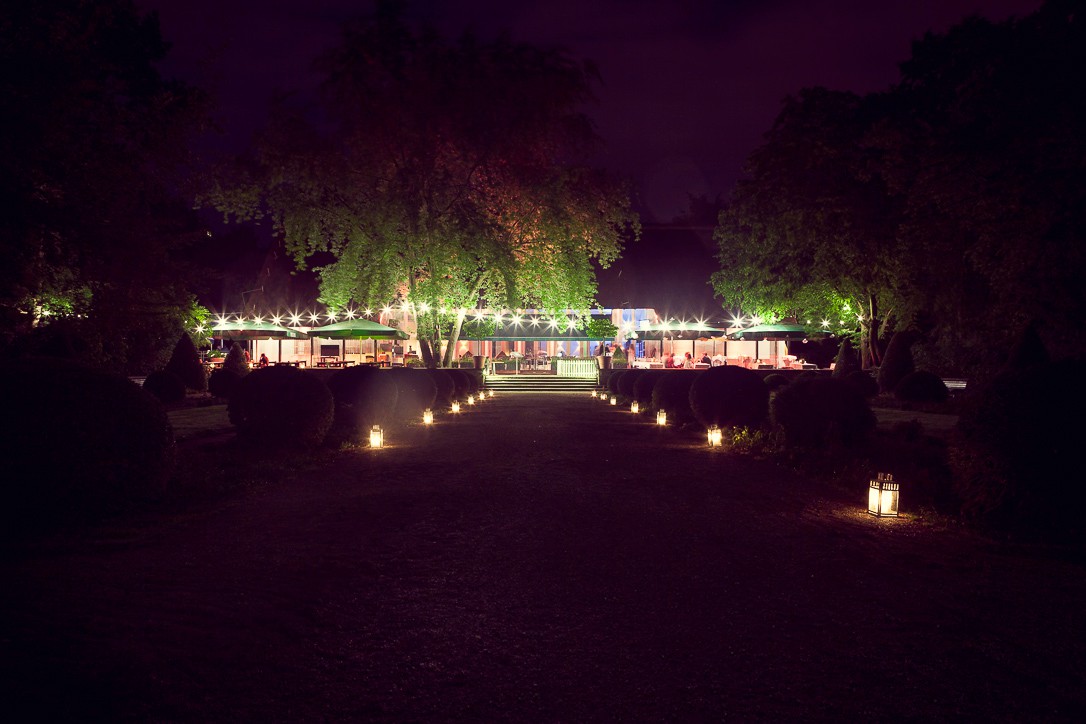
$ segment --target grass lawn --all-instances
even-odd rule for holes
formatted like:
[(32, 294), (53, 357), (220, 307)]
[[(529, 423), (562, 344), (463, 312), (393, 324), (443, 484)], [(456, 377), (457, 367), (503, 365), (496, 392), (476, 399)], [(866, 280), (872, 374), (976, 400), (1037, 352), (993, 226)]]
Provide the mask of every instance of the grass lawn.
[[(391, 426), (384, 450), (244, 451), (227, 436), (190, 437), (181, 444), (182, 475), (246, 481), (209, 504), (147, 511), (6, 552), (0, 562), (0, 660), (10, 708), (42, 720), (538, 721), (897, 720), (1077, 721), (1086, 703), (1086, 574), (1081, 563), (1042, 551), (1012, 548), (918, 515), (903, 487), (901, 520), (875, 520), (864, 513), (866, 478), (859, 474), (852, 487), (832, 487), (763, 461), (707, 449), (701, 438), (583, 397), (506, 395), (433, 425)], [(188, 429), (220, 430), (223, 412), (207, 409), (187, 421)]]

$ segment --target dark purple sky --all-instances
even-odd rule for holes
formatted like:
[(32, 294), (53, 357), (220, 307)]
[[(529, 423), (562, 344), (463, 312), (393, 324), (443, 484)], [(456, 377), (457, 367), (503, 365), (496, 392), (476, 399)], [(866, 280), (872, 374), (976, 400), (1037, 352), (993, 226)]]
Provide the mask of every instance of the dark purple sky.
[[(860, 92), (882, 89), (897, 80), (897, 64), (908, 56), (911, 42), (929, 30), (943, 31), (971, 13), (998, 20), (1028, 14), (1041, 6), (1039, 0), (532, 0), (417, 0), (409, 3), (411, 16), (429, 21), (449, 37), (470, 28), (485, 39), (507, 29), (515, 40), (565, 47), (574, 57), (594, 60), (603, 76), (596, 107), (589, 109), (607, 146), (599, 162), (636, 181), (647, 216), (666, 221), (684, 209), (687, 193), (726, 194), (739, 175), (744, 161), (773, 121), (785, 96), (812, 84)], [(275, 89), (312, 88), (318, 80), (308, 69), (312, 58), (335, 42), (340, 22), (373, 6), (372, 0), (311, 0), (296, 2), (237, 0), (136, 0), (139, 7), (159, 10), (164, 36), (175, 44), (166, 70), (219, 94), (227, 143), (239, 145), (259, 123), (267, 96)]]

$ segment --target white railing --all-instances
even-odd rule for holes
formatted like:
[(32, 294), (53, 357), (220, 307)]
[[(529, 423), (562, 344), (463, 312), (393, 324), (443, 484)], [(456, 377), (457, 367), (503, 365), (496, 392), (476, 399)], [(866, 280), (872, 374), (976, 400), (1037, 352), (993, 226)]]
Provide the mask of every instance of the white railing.
[(557, 359), (557, 376), (586, 379), (597, 379), (599, 370), (595, 359), (587, 359), (575, 358), (571, 359), (563, 358)]

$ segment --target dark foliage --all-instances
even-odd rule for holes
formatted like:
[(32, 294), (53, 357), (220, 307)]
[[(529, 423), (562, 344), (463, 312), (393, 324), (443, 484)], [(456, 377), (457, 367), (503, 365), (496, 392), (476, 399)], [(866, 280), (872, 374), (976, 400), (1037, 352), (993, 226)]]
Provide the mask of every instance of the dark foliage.
[(150, 373), (146, 378), (142, 387), (164, 404), (171, 404), (179, 402), (185, 398), (186, 388), (182, 380), (170, 371), (161, 370)]
[(396, 416), (402, 420), (418, 420), (425, 409), (433, 408), (438, 392), (437, 386), (432, 376), (424, 373), (420, 370), (407, 369), (393, 369), (387, 372), (395, 382), (397, 389)]
[(849, 338), (845, 338), (842, 342), (835, 361), (833, 372), (833, 377), (842, 378), (855, 371), (861, 370), (860, 359)]
[(694, 414), (691, 408), (690, 399), (690, 390), (696, 378), (706, 373), (701, 372), (687, 371), (674, 371), (662, 375), (654, 386), (652, 394), (652, 407), (656, 410), (666, 410), (669, 423), (685, 424), (694, 421)]
[(878, 371), (878, 390), (887, 393), (893, 392), (902, 378), (916, 370), (912, 354), (912, 346), (915, 340), (915, 335), (909, 331), (898, 331), (892, 336), (885, 352)]
[(697, 420), (706, 428), (712, 425), (757, 428), (765, 422), (768, 416), (769, 391), (759, 375), (751, 370), (734, 366), (715, 367), (698, 374), (690, 391), (691, 408)]
[(356, 366), (334, 372), (328, 380), (327, 385), (336, 403), (336, 413), (337, 431), (344, 424), (349, 428), (345, 433), (349, 436), (374, 424), (388, 424), (394, 419), (399, 394), (395, 376), (391, 371), (373, 367)]
[(1011, 369), (1025, 369), (1050, 363), (1051, 359), (1045, 346), (1038, 333), (1038, 323), (1034, 321), (1026, 325), (1010, 349), (1005, 367)]
[(469, 394), (476, 394), (483, 389), (483, 380), (482, 371), (478, 369), (473, 368), (462, 372), (467, 376), (469, 385)]
[(250, 444), (269, 447), (314, 447), (323, 441), (333, 422), (333, 399), (328, 387), (315, 376), (292, 367), (279, 366), (256, 369), (240, 380), (229, 400), (228, 409), (231, 422), (236, 426), (239, 438)]
[(455, 388), (454, 395), (454, 399), (465, 400), (467, 396), (473, 392), (474, 387), (468, 373), (464, 370), (452, 369), (445, 372), (453, 382)]
[(1083, 360), (1055, 362), (1026, 369), (1005, 370), (967, 400), (958, 424), (959, 433), (951, 458), (964, 517), (985, 529), (1058, 541), (1083, 540), (1086, 530), (1079, 507), (1072, 503), (1082, 491), (1081, 451), (1086, 435), (1086, 378), (1081, 373)]
[(628, 371), (624, 369), (622, 370), (614, 370), (608, 379), (605, 387), (607, 391), (614, 395), (619, 394), (619, 381), (624, 378)]
[(630, 401), (635, 398), (634, 391), (634, 387), (637, 381), (647, 370), (631, 369), (625, 371), (622, 375), (617, 386), (617, 391), (620, 397)]
[(424, 372), (431, 378), (435, 385), (436, 389), (436, 402), (444, 407), (448, 407), (454, 401), (456, 394), (456, 388), (453, 380), (446, 370), (440, 369), (428, 369)]
[(933, 373), (919, 369), (901, 379), (894, 391), (895, 397), (900, 400), (910, 402), (929, 402), (933, 403), (946, 401), (949, 396), (949, 391), (942, 379)]
[(651, 407), (653, 391), (657, 382), (666, 372), (662, 370), (643, 370), (641, 375), (635, 380), (633, 390), (633, 396), (643, 407), (647, 408)]
[(54, 360), (30, 359), (3, 365), (0, 369), (0, 396), (10, 423), (0, 438), (0, 453), (5, 461), (3, 517), (8, 534), (29, 527), (42, 529), (104, 512), (163, 493), (175, 458), (173, 434), (163, 406), (150, 394), (122, 376)]
[(248, 364), (245, 360), (245, 351), (239, 343), (234, 342), (231, 347), (224, 360), (222, 369), (228, 370), (240, 377), (244, 377), (249, 374), (250, 368)]
[(813, 448), (827, 446), (852, 447), (862, 441), (875, 427), (876, 419), (863, 395), (853, 386), (843, 380), (834, 378), (798, 380), (775, 396), (772, 403), (773, 421), (784, 430), (786, 444), (792, 447)]
[(208, 380), (207, 371), (191, 338), (187, 333), (183, 333), (178, 340), (169, 361), (164, 369), (178, 377), (182, 381), (186, 388), (198, 392), (207, 391)]
[(232, 395), (235, 388), (241, 377), (234, 372), (224, 368), (220, 368), (212, 371), (208, 380), (208, 389), (210, 393), (216, 397), (227, 399)]
[(851, 386), (865, 398), (871, 398), (875, 396), (879, 393), (879, 382), (874, 379), (871, 375), (864, 371), (857, 370), (850, 373), (842, 379)]
[(770, 391), (775, 391), (789, 384), (789, 380), (784, 375), (778, 374), (769, 374), (763, 380), (763, 382)]

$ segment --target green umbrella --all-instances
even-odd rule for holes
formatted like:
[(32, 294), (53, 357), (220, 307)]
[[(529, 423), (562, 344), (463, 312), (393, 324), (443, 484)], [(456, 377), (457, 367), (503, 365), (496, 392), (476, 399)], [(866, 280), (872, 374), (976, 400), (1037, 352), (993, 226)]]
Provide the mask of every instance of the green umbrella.
[[(341, 340), (354, 339), (374, 339), (373, 360), (377, 361), (377, 340), (381, 339), (402, 340), (408, 340), (410, 336), (401, 330), (366, 319), (348, 319), (343, 321), (310, 329), (308, 333), (311, 338), (337, 339)], [(341, 357), (345, 356), (342, 345), (341, 347)]]
[(222, 339), (237, 340), (285, 339), (304, 339), (305, 335), (301, 332), (268, 322), (240, 321), (242, 322), (222, 322), (215, 324), (212, 328), (210, 336)]

